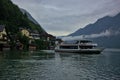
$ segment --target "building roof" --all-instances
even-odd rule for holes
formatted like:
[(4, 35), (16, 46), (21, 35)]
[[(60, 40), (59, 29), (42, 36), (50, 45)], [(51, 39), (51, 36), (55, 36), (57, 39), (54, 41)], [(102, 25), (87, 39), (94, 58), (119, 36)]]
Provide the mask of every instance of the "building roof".
[(2, 32), (4, 30), (5, 26), (4, 25), (0, 25), (0, 32)]

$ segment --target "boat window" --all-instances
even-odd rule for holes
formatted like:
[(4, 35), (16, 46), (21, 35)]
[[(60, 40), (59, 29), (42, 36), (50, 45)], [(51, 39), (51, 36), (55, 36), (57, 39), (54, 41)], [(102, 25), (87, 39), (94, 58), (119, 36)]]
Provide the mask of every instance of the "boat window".
[(61, 49), (78, 49), (78, 46), (60, 46)]
[(80, 43), (91, 43), (93, 41), (85, 40), (81, 40)]
[(80, 42), (78, 41), (64, 41), (63, 44), (78, 44)]
[(82, 49), (91, 49), (95, 46), (78, 46)]

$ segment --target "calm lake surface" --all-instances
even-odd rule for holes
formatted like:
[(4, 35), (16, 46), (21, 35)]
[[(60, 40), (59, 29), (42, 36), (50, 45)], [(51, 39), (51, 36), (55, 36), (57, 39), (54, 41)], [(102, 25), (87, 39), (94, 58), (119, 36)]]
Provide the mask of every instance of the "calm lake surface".
[(106, 49), (100, 54), (82, 54), (64, 53), (53, 53), (35, 52), (8, 52), (0, 53), (0, 80), (120, 80), (120, 49)]

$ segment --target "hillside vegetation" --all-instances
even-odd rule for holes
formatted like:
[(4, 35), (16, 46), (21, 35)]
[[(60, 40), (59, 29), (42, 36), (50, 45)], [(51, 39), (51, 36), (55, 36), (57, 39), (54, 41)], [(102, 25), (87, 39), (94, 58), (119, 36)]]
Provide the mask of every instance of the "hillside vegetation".
[(21, 26), (23, 28), (28, 28), (32, 30), (38, 30), (41, 34), (43, 31), (43, 30), (40, 25), (36, 24), (30, 20), (28, 19), (27, 15), (22, 13), (20, 9), (19, 9), (17, 5), (13, 4), (10, 0), (0, 0), (0, 24), (3, 25), (3, 23), (6, 27), (7, 32), (9, 32), (11, 34), (16, 34)]
[[(19, 42), (24, 45), (24, 49), (28, 49), (28, 46), (31, 44), (37, 45), (35, 46), (39, 49), (46, 49), (48, 47), (50, 40), (49, 42), (46, 40), (48, 35), (48, 33), (36, 22), (28, 12), (23, 9), (20, 9), (17, 5), (13, 4), (11, 0), (0, 0), (0, 25), (4, 25), (6, 30), (7, 36), (7, 45), (10, 45), (13, 50), (15, 48), (17, 43)], [(24, 35), (23, 36), (20, 32), (20, 29), (25, 29), (29, 31), (30, 32), (37, 32), (38, 35), (39, 33), (39, 39), (35, 40), (37, 39), (32, 40), (28, 37)], [(2, 45), (2, 40), (1, 43)], [(2, 47), (4, 46), (0, 46), (1, 47)], [(3, 41), (5, 41), (4, 39)], [(43, 38), (40, 38), (41, 37)], [(31, 41), (33, 42), (30, 42)]]

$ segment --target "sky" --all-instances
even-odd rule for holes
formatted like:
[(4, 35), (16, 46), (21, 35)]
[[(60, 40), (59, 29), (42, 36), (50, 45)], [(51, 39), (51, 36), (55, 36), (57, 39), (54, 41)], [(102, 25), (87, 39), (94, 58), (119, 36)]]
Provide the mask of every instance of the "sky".
[(83, 28), (87, 25), (91, 23), (94, 23), (98, 19), (108, 15), (111, 16), (113, 16), (119, 13), (120, 11), (120, 0), (10, 0), (15, 4), (19, 6), (19, 7), (24, 9), (28, 11), (33, 17), (42, 27), (46, 32), (55, 36), (64, 36), (72, 33), (81, 28)]

